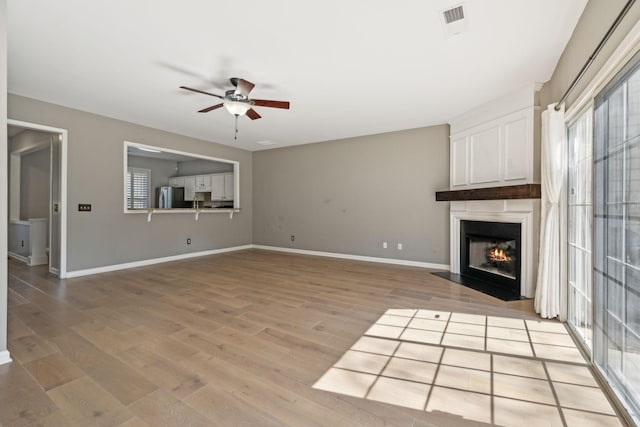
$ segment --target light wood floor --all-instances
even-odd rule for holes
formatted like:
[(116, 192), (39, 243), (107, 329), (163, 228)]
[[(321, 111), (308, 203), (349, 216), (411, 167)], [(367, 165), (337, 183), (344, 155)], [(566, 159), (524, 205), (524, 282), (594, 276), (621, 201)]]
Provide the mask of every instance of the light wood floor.
[(437, 277), (425, 269), (249, 250), (67, 280), (58, 280), (41, 267), (31, 268), (10, 259), (9, 296), (9, 348), (14, 362), (0, 366), (0, 425), (5, 426), (297, 426), (436, 426), (477, 425), (444, 413), (427, 413), (310, 388), (388, 308), (419, 308), (535, 319), (531, 301), (503, 302)]

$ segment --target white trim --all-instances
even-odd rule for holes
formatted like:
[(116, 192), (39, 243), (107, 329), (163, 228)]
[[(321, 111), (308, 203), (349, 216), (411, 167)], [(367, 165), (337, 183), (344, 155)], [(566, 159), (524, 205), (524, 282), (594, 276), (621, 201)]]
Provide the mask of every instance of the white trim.
[(567, 110), (566, 108), (565, 119), (566, 123), (571, 122), (593, 99), (629, 61), (640, 49), (640, 21), (634, 25), (634, 26), (612, 54), (603, 65), (592, 80), (588, 84)]
[(60, 258), (59, 278), (66, 278), (67, 258), (67, 167), (68, 135), (68, 131), (65, 129), (12, 119), (7, 119), (7, 126), (15, 126), (29, 129), (61, 134), (60, 159), (60, 203), (59, 207), (60, 219), (60, 249), (59, 260)]
[(247, 249), (251, 249), (254, 245), (244, 245), (233, 247), (225, 248), (175, 255), (166, 257), (143, 260), (94, 268), (81, 270), (70, 271), (66, 273), (66, 278), (71, 278), (102, 273), (152, 265), (167, 262), (216, 254), (241, 250)]
[(0, 365), (12, 362), (9, 351), (7, 350), (2, 350), (4, 351), (0, 351)]
[(251, 245), (253, 248), (258, 249), (275, 251), (299, 254), (316, 256), (320, 256), (344, 259), (390, 264), (442, 270), (449, 270), (449, 265), (430, 263), (406, 260), (386, 258), (365, 256), (327, 252), (278, 247), (259, 245)]
[(27, 257), (11, 251), (8, 251), (7, 254), (10, 258), (13, 258), (20, 261), (25, 263), (25, 264), (29, 265), (29, 257)]
[(469, 201), (452, 203), (450, 214), (450, 251), (451, 273), (460, 274), (460, 220), (517, 223), (521, 224), (521, 295), (530, 298), (534, 297), (537, 268), (539, 207), (539, 201), (533, 200), (498, 200), (494, 201)]
[[(317, 256), (381, 263), (416, 267), (443, 270), (449, 270), (449, 265), (422, 262), (406, 260), (375, 257), (326, 252), (250, 244), (246, 245), (182, 254), (159, 258), (149, 259), (88, 269), (72, 271), (67, 272), (66, 278), (71, 278), (146, 266), (168, 262), (235, 251), (250, 249), (258, 249)], [(18, 254), (12, 254), (18, 259), (23, 259)]]
[(21, 169), (21, 154), (14, 152), (9, 153), (10, 182), (9, 195), (9, 220), (20, 220), (20, 191)]

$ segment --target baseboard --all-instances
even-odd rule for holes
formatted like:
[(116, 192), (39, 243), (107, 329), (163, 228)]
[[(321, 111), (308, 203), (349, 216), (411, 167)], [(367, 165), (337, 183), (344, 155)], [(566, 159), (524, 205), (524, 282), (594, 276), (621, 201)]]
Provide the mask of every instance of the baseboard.
[(126, 263), (81, 270), (69, 271), (66, 272), (65, 278), (70, 278), (96, 274), (146, 266), (173, 261), (210, 255), (241, 250), (247, 249), (251, 249), (254, 245), (243, 245), (234, 247), (224, 248), (204, 251), (177, 255), (159, 258), (149, 259)]
[(29, 258), (16, 253), (11, 251), (7, 251), (9, 252), (7, 253), (10, 258), (13, 258), (23, 262), (26, 264), (29, 264)]
[(353, 260), (399, 265), (442, 270), (449, 270), (450, 266), (448, 265), (422, 262), (406, 260), (387, 258), (365, 256), (345, 254), (329, 252), (316, 251), (297, 249), (259, 245), (252, 245), (253, 248), (267, 250), (307, 255), (328, 257)]
[[(406, 260), (365, 256), (297, 249), (251, 244), (247, 245), (204, 251), (177, 255), (112, 265), (80, 270), (70, 271), (66, 273), (65, 278), (71, 278), (146, 266), (162, 263), (229, 252), (255, 248), (259, 249), (292, 253), (316, 256), (320, 256), (361, 261), (399, 265), (442, 270), (449, 270), (449, 265), (422, 262)], [(15, 257), (20, 259), (19, 255)]]
[(5, 351), (0, 351), (0, 365), (8, 363), (12, 361), (10, 354), (8, 350), (3, 350)]
[(31, 256), (28, 258), (29, 260), (28, 264), (31, 266), (41, 265), (48, 264), (48, 256), (46, 255), (35, 257), (37, 256)]

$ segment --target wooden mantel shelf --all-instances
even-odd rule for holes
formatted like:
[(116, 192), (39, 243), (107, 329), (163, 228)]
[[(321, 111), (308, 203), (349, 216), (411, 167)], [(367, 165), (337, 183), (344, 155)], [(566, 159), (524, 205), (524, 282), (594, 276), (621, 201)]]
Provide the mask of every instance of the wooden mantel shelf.
[(442, 191), (436, 192), (436, 201), (452, 201), (475, 200), (492, 200), (515, 199), (541, 199), (541, 188), (540, 184), (522, 184), (524, 185), (505, 186), (485, 188), (481, 188), (464, 190)]

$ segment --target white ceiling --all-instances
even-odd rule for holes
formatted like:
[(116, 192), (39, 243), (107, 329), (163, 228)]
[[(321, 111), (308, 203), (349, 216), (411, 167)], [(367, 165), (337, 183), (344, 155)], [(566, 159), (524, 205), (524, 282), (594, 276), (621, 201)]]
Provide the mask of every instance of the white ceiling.
[[(252, 151), (441, 124), (484, 103), (528, 85), (548, 80), (588, 0), (423, 0), (328, 0), (313, 2), (294, 0), (246, 0), (241, 2), (205, 0), (8, 0), (8, 92)], [(197, 114), (200, 109), (219, 103), (219, 99), (178, 89), (181, 84), (221, 94), (229, 87), (228, 78), (235, 75), (257, 84), (250, 96), (255, 98), (291, 101), (291, 110), (255, 107), (263, 119), (240, 118), (238, 140), (234, 141), (234, 118), (223, 109)], [(467, 32), (447, 37), (441, 11), (463, 3), (468, 21)], [(269, 148), (257, 144), (258, 140), (275, 142)]]

